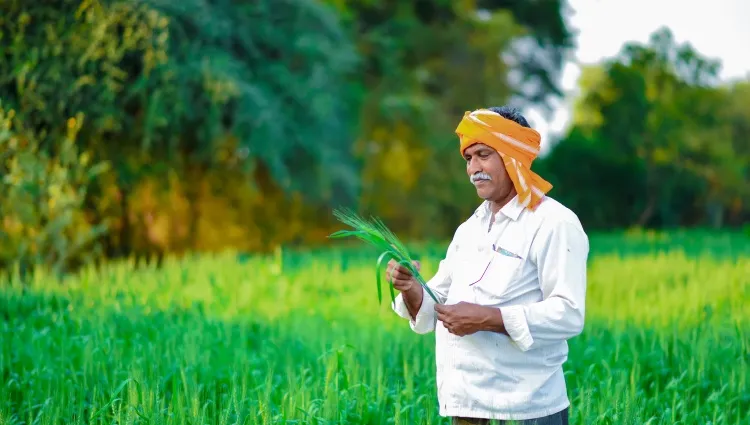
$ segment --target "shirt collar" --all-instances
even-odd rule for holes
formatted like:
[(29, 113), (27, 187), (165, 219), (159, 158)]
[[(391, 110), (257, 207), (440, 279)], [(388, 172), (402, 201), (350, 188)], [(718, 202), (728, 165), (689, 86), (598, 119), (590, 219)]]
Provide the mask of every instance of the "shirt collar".
[[(517, 221), (524, 208), (519, 202), (517, 194), (504, 206), (499, 210), (499, 212), (515, 221)], [(487, 217), (491, 213), (490, 208), (490, 201), (485, 201), (475, 210), (475, 214), (478, 218), (483, 219)]]

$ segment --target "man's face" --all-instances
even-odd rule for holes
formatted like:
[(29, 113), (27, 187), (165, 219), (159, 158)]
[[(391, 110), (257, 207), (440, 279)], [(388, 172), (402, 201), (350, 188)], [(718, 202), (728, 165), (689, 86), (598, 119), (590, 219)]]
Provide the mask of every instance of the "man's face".
[(470, 181), (475, 185), (478, 196), (483, 199), (491, 201), (498, 201), (507, 198), (513, 189), (513, 184), (508, 174), (503, 161), (499, 153), (489, 146), (482, 144), (475, 144), (464, 150), (464, 156), (467, 166), (467, 173), (470, 177)]

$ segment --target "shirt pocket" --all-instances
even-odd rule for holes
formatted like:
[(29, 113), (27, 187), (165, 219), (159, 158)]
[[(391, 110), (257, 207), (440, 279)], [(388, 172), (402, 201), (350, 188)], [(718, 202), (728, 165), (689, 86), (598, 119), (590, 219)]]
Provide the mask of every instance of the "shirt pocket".
[(509, 253), (508, 254), (492, 251), (490, 260), (483, 275), (475, 282), (470, 285), (474, 294), (475, 302), (485, 305), (491, 305), (498, 304), (505, 301), (504, 296), (512, 285), (513, 281), (519, 276), (522, 267), (524, 263), (524, 259)]

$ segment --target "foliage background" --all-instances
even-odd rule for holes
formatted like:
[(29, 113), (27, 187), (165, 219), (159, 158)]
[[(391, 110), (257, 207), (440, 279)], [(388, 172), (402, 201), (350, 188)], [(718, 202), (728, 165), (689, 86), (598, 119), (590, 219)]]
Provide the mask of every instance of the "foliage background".
[[(382, 217), (395, 232), (410, 240), (445, 240), (479, 201), (466, 179), (453, 131), (464, 110), (503, 104), (544, 106), (561, 93), (558, 81), (563, 64), (575, 45), (563, 1), (525, 2), (502, 0), (425, 1), (261, 0), (246, 3), (227, 0), (61, 0), (46, 2), (5, 0), (0, 7), (0, 267), (26, 269), (41, 264), (62, 272), (96, 259), (231, 249), (267, 252), (282, 246), (315, 246), (334, 230), (331, 207), (347, 206)], [(618, 55), (583, 72), (572, 127), (548, 155), (535, 161), (534, 168), (556, 186), (550, 194), (575, 209), (588, 229), (742, 226), (750, 216), (750, 81), (717, 82), (718, 63), (685, 45), (677, 45), (668, 30), (661, 30), (646, 45), (626, 44)]]

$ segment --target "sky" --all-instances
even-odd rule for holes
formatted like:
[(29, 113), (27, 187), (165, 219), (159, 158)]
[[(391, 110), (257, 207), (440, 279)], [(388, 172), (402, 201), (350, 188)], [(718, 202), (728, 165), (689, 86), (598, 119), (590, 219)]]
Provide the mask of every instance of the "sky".
[(575, 94), (577, 81), (580, 71), (577, 63), (590, 64), (599, 62), (618, 53), (623, 44), (629, 41), (647, 42), (651, 34), (662, 26), (669, 27), (678, 43), (689, 42), (701, 55), (721, 60), (722, 66), (720, 75), (722, 79), (750, 77), (750, 0), (568, 0), (573, 12), (569, 19), (570, 26), (577, 31), (577, 49), (574, 61), (567, 64), (562, 77), (562, 85), (567, 94), (566, 100), (560, 102), (552, 118), (543, 117), (537, 110), (527, 109), (526, 115), (530, 122), (542, 135), (542, 155), (549, 151), (550, 141), (566, 129), (570, 119), (570, 110)]

